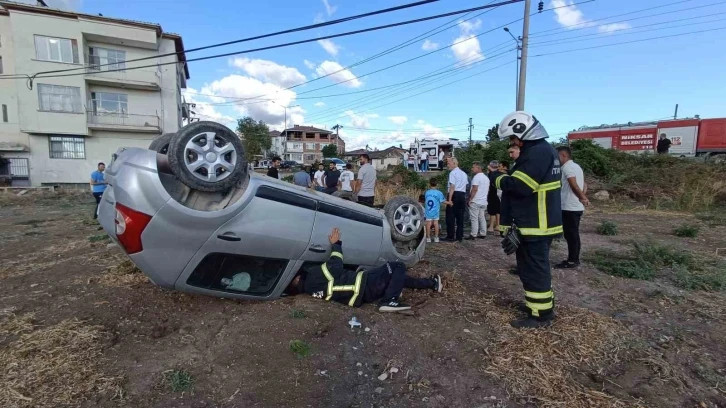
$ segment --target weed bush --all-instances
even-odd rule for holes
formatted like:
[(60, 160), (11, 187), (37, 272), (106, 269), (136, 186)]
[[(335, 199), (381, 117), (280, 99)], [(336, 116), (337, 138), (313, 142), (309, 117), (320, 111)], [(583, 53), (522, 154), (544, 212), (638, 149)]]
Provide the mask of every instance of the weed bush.
[(694, 225), (688, 225), (684, 224), (674, 229), (673, 233), (677, 236), (682, 237), (694, 238), (698, 235), (699, 231), (699, 227)]
[(617, 235), (618, 233), (618, 228), (617, 224), (613, 222), (608, 220), (605, 220), (601, 222), (601, 223), (597, 228), (597, 232), (602, 235), (611, 236)]
[(300, 358), (308, 356), (311, 350), (311, 345), (301, 340), (292, 340), (289, 345), (289, 349)]
[(184, 370), (172, 370), (165, 372), (165, 376), (173, 392), (184, 392), (190, 390), (193, 384), (193, 380), (191, 374)]

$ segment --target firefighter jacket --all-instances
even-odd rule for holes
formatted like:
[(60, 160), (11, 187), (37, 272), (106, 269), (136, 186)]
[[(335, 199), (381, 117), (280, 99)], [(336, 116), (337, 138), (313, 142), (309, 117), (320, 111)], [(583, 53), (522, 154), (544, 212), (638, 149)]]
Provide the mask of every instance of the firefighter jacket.
[(343, 262), (342, 242), (340, 241), (332, 245), (332, 251), (328, 261), (318, 266), (314, 266), (307, 269), (307, 274), (304, 284), (304, 291), (316, 298), (343, 303), (353, 307), (359, 307), (363, 301), (363, 292), (366, 282), (366, 276), (363, 271), (357, 272), (345, 270)]
[(495, 181), (496, 187), (503, 191), (501, 202), (502, 209), (500, 229), (505, 232), (512, 224), (516, 225), (525, 240), (532, 240), (556, 236), (562, 234), (561, 191), (561, 180), (559, 159), (556, 151), (545, 139), (533, 141), (525, 141), (515, 165), (508, 174), (499, 175)]

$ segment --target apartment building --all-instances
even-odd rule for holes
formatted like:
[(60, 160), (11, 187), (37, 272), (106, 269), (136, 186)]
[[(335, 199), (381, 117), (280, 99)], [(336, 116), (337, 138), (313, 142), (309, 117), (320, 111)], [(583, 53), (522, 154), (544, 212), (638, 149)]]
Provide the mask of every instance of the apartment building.
[(270, 131), (271, 145), (268, 156), (273, 156), (284, 157), (286, 144), (286, 137), (279, 131), (274, 130)]
[(286, 129), (280, 134), (286, 137), (284, 159), (297, 161), (298, 163), (310, 164), (323, 159), (322, 149), (329, 144), (335, 144), (338, 148), (339, 155), (345, 153), (345, 144), (344, 140), (335, 134), (329, 131), (309, 126), (303, 126), (295, 125), (291, 128)]
[[(146, 147), (159, 134), (178, 131), (183, 115), (181, 90), (190, 76), (186, 65), (182, 39), (179, 35), (163, 32), (161, 25), (72, 12), (0, 0), (0, 69), (4, 75), (20, 75), (20, 79), (0, 79), (0, 156), (11, 161), (9, 167), (14, 185), (81, 185), (87, 183), (98, 162), (108, 162), (119, 147)], [(30, 81), (25, 75), (59, 70), (68, 71), (38, 75)], [(137, 58), (150, 58), (144, 61), (126, 62)]]

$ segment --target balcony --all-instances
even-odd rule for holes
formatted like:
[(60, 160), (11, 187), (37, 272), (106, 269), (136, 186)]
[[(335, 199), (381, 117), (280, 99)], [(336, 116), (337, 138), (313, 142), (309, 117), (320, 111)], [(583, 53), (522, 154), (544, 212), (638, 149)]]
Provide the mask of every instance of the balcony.
[(88, 128), (96, 130), (118, 131), (138, 133), (144, 133), (161, 134), (160, 118), (155, 115), (144, 115), (121, 113), (114, 113), (94, 111), (87, 111)]
[[(85, 78), (88, 83), (99, 85), (132, 89), (156, 91), (160, 91), (160, 79), (157, 69), (153, 68), (146, 68), (134, 69), (126, 71), (126, 61), (113, 60), (103, 57), (85, 54), (84, 57), (84, 64), (86, 68), (86, 73)], [(141, 62), (137, 63), (143, 65), (153, 64), (152, 60)]]

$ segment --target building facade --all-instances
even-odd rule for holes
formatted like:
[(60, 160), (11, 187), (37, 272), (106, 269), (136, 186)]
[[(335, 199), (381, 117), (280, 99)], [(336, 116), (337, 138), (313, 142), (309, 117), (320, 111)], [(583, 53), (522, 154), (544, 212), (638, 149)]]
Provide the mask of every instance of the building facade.
[(337, 146), (339, 155), (345, 154), (345, 143), (343, 139), (330, 131), (308, 126), (303, 126), (295, 125), (291, 128), (285, 129), (281, 134), (285, 139), (285, 147), (284, 160), (292, 160), (306, 164), (311, 164), (317, 161), (320, 162), (323, 158), (322, 149), (329, 144), (333, 144)]
[[(189, 74), (186, 68), (183, 43), (179, 35), (163, 32), (160, 25), (70, 12), (0, 0), (0, 57), (2, 61), (2, 75), (19, 75), (13, 79), (0, 81), (0, 156), (10, 160), (14, 182), (35, 186), (48, 185), (70, 185), (87, 183), (98, 162), (108, 162), (119, 147), (147, 147), (154, 138), (162, 134), (177, 131), (183, 122), (181, 89), (185, 88)], [(59, 73), (39, 74), (31, 82), (25, 75), (57, 70), (67, 70)], [(143, 61), (126, 63), (137, 58), (149, 58)]]

